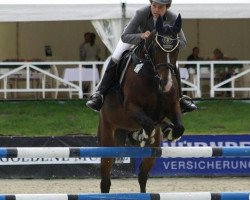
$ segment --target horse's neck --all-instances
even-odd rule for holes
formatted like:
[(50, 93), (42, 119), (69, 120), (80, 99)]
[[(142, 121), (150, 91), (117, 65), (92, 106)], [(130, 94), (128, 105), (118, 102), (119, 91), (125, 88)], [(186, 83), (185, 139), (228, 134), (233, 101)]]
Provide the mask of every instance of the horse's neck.
[(145, 58), (145, 56), (147, 53), (145, 50), (144, 46), (144, 42), (142, 42), (136, 46), (133, 51), (133, 55), (135, 59), (136, 58), (138, 62), (138, 60), (142, 61), (142, 62), (146, 60), (148, 58)]

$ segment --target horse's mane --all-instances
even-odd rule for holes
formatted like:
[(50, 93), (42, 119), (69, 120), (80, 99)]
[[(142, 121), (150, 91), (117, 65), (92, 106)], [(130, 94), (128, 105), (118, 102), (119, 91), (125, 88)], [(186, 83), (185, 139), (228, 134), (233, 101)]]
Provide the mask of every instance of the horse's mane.
[(145, 45), (146, 49), (149, 49), (150, 44), (151, 44), (154, 39), (156, 32), (156, 30), (153, 30), (149, 36), (145, 41)]

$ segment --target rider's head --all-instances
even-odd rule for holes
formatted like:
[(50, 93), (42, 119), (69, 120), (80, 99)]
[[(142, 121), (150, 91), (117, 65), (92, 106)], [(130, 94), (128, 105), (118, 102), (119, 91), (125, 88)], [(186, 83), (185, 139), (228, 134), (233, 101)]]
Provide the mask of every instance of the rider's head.
[(162, 16), (166, 13), (167, 9), (170, 8), (172, 1), (173, 0), (149, 0), (151, 4), (151, 11), (153, 15), (153, 16), (157, 18), (159, 15)]

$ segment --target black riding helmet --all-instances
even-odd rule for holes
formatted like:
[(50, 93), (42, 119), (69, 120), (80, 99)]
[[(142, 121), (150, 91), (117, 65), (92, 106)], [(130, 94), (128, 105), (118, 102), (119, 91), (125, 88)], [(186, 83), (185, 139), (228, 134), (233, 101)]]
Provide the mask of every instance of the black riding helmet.
[(151, 2), (149, 3), (155, 2), (159, 4), (166, 5), (169, 7), (171, 6), (172, 0), (148, 0)]

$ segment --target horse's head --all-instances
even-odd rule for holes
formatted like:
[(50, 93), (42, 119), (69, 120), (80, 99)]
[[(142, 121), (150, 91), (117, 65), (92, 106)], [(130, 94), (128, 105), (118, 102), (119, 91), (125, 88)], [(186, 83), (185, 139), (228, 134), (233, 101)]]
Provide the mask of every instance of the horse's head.
[(146, 41), (145, 46), (148, 50), (151, 55), (150, 55), (155, 64), (159, 63), (163, 63), (165, 62), (175, 64), (178, 54), (178, 48), (179, 42), (178, 33), (180, 32), (182, 24), (182, 20), (180, 14), (179, 14), (174, 24), (174, 25), (164, 24), (162, 17), (159, 16), (156, 22), (156, 27), (155, 32), (154, 30)]
[(178, 55), (179, 50), (178, 46), (179, 44), (178, 33), (180, 32), (182, 23), (181, 17), (179, 14), (177, 18), (173, 25), (164, 25), (162, 17), (158, 17), (158, 18), (156, 22), (156, 30), (152, 32), (148, 39), (146, 40), (145, 45), (146, 50), (147, 48), (148, 54), (149, 56), (155, 69), (159, 75), (162, 83), (162, 86), (165, 88), (164, 91), (167, 91), (173, 86), (168, 84), (171, 79), (169, 71), (174, 69)]
[(179, 42), (178, 37), (178, 33), (180, 32), (182, 24), (182, 22), (180, 14), (179, 14), (173, 26), (166, 24), (165, 27), (162, 18), (163, 17), (158, 17), (157, 21), (156, 22), (156, 34), (155, 39), (158, 45), (164, 52), (169, 53), (173, 52), (177, 47), (178, 49)]

